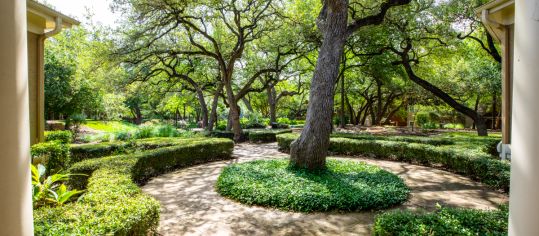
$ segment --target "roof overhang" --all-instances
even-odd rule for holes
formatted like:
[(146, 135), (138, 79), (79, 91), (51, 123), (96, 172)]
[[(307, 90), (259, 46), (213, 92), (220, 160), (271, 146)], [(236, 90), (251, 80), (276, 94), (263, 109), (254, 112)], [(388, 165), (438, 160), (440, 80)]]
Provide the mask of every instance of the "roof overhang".
[(476, 13), (481, 19), (487, 29), (492, 36), (496, 39), (501, 42), (503, 38), (504, 27), (510, 26), (514, 24), (515, 8), (515, 0), (494, 0), (476, 9)]
[[(37, 2), (33, 0), (26, 0), (27, 6), (27, 13), (28, 31), (41, 35), (56, 30), (54, 29), (69, 28), (75, 25), (79, 25), (80, 22), (53, 9)], [(57, 23), (61, 23), (61, 27), (57, 27)]]

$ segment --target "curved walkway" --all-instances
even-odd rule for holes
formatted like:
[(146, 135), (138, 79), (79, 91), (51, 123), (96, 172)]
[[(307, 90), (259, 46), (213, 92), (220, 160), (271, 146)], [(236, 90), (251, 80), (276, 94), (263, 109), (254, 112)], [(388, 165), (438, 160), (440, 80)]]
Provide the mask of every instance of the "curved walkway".
[[(369, 235), (376, 212), (340, 213), (317, 213), (307, 214), (281, 211), (259, 207), (250, 207), (222, 197), (214, 189), (215, 183), (222, 168), (232, 163), (241, 162), (270, 157), (286, 157), (287, 155), (277, 151), (277, 144), (240, 144), (235, 146), (234, 155), (237, 159), (206, 164), (183, 169), (154, 178), (142, 187), (143, 191), (151, 195), (160, 201), (162, 206), (159, 229), (159, 233), (163, 235)], [(446, 206), (453, 206), (482, 209), (491, 209), (508, 200), (506, 195), (489, 189), (483, 185), (464, 177), (441, 170), (404, 163), (367, 159), (363, 157), (357, 157), (353, 159), (377, 165), (401, 176), (412, 190), (410, 199), (400, 207), (408, 209), (419, 208), (434, 209), (436, 202)]]

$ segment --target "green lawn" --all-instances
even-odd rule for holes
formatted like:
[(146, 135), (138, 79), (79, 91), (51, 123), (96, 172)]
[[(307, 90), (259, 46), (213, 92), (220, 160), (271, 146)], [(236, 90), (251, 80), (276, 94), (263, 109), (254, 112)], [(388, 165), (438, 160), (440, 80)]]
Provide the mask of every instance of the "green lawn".
[(129, 131), (133, 131), (137, 129), (137, 126), (133, 124), (127, 122), (121, 121), (87, 121), (87, 123), (83, 125), (86, 126), (92, 129), (105, 132), (112, 132)]

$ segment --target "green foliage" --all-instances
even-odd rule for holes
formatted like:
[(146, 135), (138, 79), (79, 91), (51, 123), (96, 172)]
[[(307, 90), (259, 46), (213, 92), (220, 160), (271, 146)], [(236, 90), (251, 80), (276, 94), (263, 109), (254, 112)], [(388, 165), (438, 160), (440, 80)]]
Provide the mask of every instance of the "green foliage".
[(448, 123), (450, 124), (446, 124), (442, 127), (445, 129), (464, 129), (464, 125), (459, 123), (458, 124), (452, 123)]
[(47, 172), (46, 175), (50, 175), (51, 173), (55, 173), (59, 172), (63, 170), (67, 170), (72, 162), (70, 158), (70, 145), (62, 143), (58, 141), (50, 141), (52, 142), (39, 143), (32, 146), (31, 149), (32, 163), (37, 165), (38, 164), (43, 164), (46, 168)]
[(498, 210), (486, 211), (470, 209), (450, 208), (441, 208), (434, 212), (430, 213), (423, 213), (407, 211), (396, 211), (384, 213), (376, 217), (373, 234), (378, 236), (401, 235), (467, 235), (471, 236), (476, 235), (507, 235), (508, 229), (508, 206), (504, 205)]
[(84, 191), (72, 190), (68, 190), (66, 186), (62, 183), (69, 180), (70, 174), (56, 174), (46, 177), (45, 175), (46, 169), (43, 165), (39, 164), (38, 166), (31, 165), (32, 179), (32, 192), (33, 208), (36, 209), (45, 206), (61, 206), (68, 202), (72, 200), (72, 196), (73, 197), (83, 192)]
[(137, 129), (137, 126), (131, 123), (122, 121), (86, 121), (88, 122), (84, 125), (90, 128), (98, 131), (109, 132), (131, 131)]
[[(155, 231), (159, 220), (160, 205), (156, 200), (147, 195), (142, 193), (136, 183), (142, 183), (150, 177), (173, 169), (210, 161), (230, 158), (234, 144), (230, 140), (216, 139), (178, 139), (174, 140), (168, 139), (175, 145), (141, 152), (88, 160), (77, 163), (68, 171), (72, 173), (83, 173), (87, 176), (80, 175), (74, 176), (69, 181), (70, 186), (85, 188), (87, 193), (76, 203), (54, 208), (44, 207), (34, 211), (34, 227), (36, 235), (147, 235)], [(159, 143), (163, 140), (153, 139), (154, 143)], [(146, 140), (151, 144), (153, 140)]]
[(330, 137), (341, 138), (345, 138), (363, 140), (378, 140), (395, 141), (413, 143), (418, 143), (434, 145), (438, 146), (441, 145), (452, 145), (456, 143), (449, 138), (437, 137), (430, 137), (408, 136), (384, 136), (367, 134), (345, 133), (333, 133)]
[(388, 208), (402, 203), (407, 200), (409, 189), (399, 177), (378, 167), (355, 161), (339, 161), (330, 159), (327, 163), (327, 170), (315, 173), (310, 172), (300, 169), (290, 169), (288, 160), (263, 160), (231, 165), (225, 168), (217, 180), (217, 191), (222, 195), (249, 205), (269, 206), (287, 210), (307, 212), (336, 210), (343, 211), (355, 211)]
[(438, 128), (439, 119), (439, 115), (433, 112), (417, 112), (415, 116), (415, 121), (418, 126), (425, 129), (434, 129)]
[(46, 143), (47, 142), (54, 141), (58, 141), (62, 143), (67, 144), (72, 143), (73, 139), (73, 133), (70, 131), (45, 131), (45, 135), (44, 133)]
[(254, 130), (249, 132), (248, 137), (249, 141), (251, 142), (258, 143), (262, 143), (273, 142), (277, 141), (276, 136), (279, 134), (290, 133), (293, 131), (288, 129), (286, 130)]
[[(436, 146), (425, 144), (394, 141), (372, 140), (357, 140), (345, 138), (330, 138), (330, 144), (329, 151), (335, 154), (356, 155), (365, 155), (385, 159), (415, 163), (427, 166), (442, 166), (454, 172), (465, 175), (482, 182), (494, 188), (501, 189), (505, 191), (509, 190), (510, 165), (508, 162), (495, 159), (489, 154), (479, 149), (470, 149), (457, 146)], [(289, 150), (291, 143), (299, 136), (296, 134), (283, 134), (277, 136), (279, 149), (285, 151)]]

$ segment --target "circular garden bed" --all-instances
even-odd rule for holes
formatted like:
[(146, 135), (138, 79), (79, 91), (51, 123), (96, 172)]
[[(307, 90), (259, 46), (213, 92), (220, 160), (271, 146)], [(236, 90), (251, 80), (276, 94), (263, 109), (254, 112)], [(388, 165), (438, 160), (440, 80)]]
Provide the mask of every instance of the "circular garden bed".
[(225, 168), (219, 177), (217, 183), (217, 191), (224, 196), (246, 204), (273, 207), (286, 210), (306, 212), (321, 211), (356, 211), (388, 208), (402, 203), (407, 200), (410, 190), (398, 176), (375, 166), (360, 162), (328, 159), (326, 170), (314, 173), (299, 169), (289, 168), (289, 160), (279, 159), (277, 160), (263, 160), (231, 165)]

